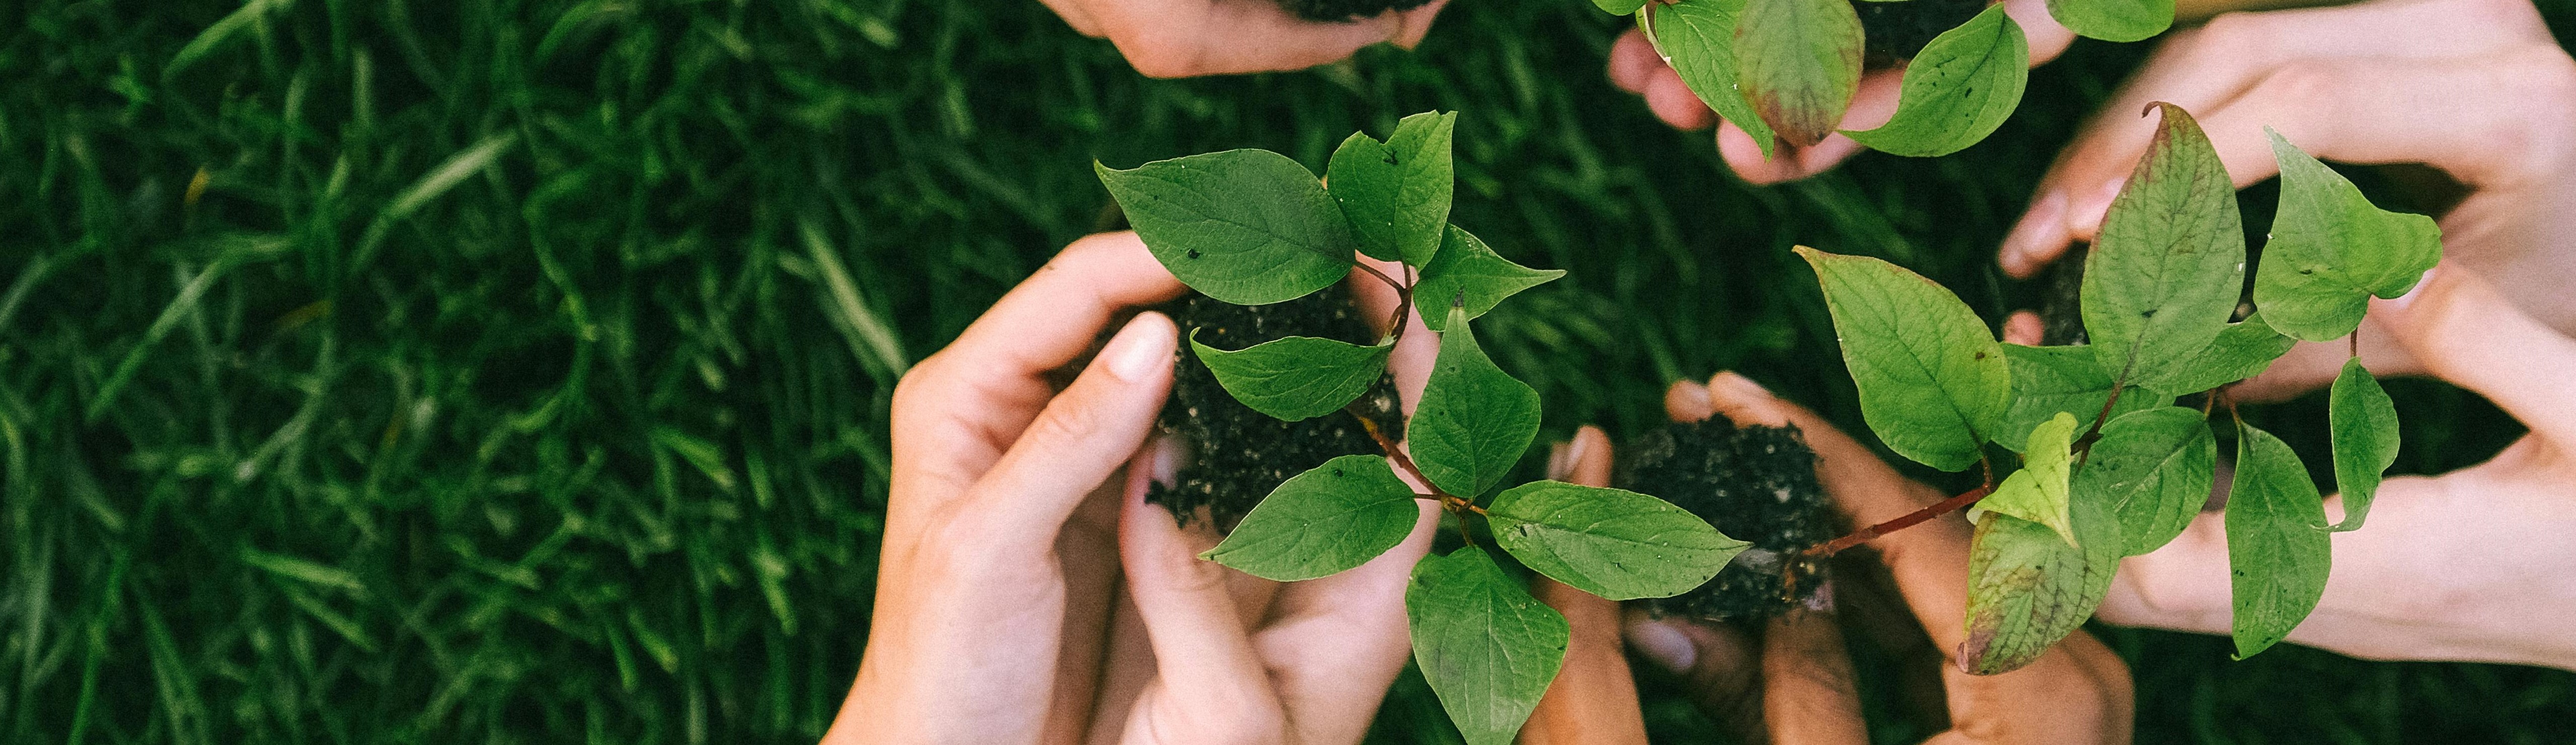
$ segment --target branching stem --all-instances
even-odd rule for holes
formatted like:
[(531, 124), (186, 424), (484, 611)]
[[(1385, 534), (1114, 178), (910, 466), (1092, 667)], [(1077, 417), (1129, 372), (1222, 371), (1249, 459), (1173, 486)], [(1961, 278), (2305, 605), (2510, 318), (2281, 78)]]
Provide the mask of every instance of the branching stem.
[(1891, 520), (1863, 528), (1854, 532), (1808, 549), (1803, 553), (1809, 557), (1819, 559), (1830, 557), (1842, 550), (1857, 546), (1891, 533), (1929, 520), (1949, 512), (1967, 507), (1991, 494), (1995, 486), (1989, 483)]
[(1486, 510), (1465, 498), (1447, 493), (1431, 482), (1393, 439), (1384, 433), (1373, 419), (1352, 410), (1352, 415), (1359, 420), (1365, 430), (1398, 468), (1410, 475), (1430, 492), (1416, 496), (1440, 500), (1449, 510), (1486, 514)]

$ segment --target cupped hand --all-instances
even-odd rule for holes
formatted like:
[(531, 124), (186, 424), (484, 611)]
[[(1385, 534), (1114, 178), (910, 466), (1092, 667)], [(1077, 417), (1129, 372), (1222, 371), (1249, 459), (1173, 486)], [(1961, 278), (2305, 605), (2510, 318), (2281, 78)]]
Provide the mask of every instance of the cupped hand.
[[(1278, 587), (1195, 557), (1214, 537), (1180, 528), (1168, 511), (1141, 501), (1151, 477), (1171, 470), (1171, 450), (1148, 441), (1169, 390), (1178, 331), (1161, 313), (1136, 312), (1067, 386), (1054, 382), (1117, 317), (1185, 291), (1130, 232), (1079, 240), (1000, 301), (947, 348), (920, 363), (899, 383), (893, 404), (893, 473), (876, 602), (858, 679), (824, 742), (835, 743), (1234, 742), (1356, 743), (1409, 650), (1401, 593), (1411, 566), (1428, 548), (1435, 507), (1405, 542), (1373, 562), (1333, 577)], [(1429, 333), (1407, 333), (1397, 377), (1418, 393)], [(1362, 308), (1386, 318), (1396, 305), (1388, 293), (1360, 288)]]
[[(2445, 261), (2411, 294), (2397, 300), (2372, 300), (2372, 316), (2381, 329), (2431, 374), (2484, 396), (2531, 428), (2529, 433), (2485, 463), (2436, 477), (2397, 476), (2380, 486), (2361, 530), (2332, 534), (2332, 571), (2317, 607), (2287, 640), (2364, 658), (2501, 662), (2576, 669), (2576, 588), (2565, 580), (2564, 569), (2576, 562), (2576, 441), (2576, 388), (2567, 382), (2576, 365), (2576, 341), (2523, 312), (2503, 290), (2460, 261)], [(2182, 536), (2161, 550), (2126, 560), (2097, 616), (2106, 622), (2224, 635), (2230, 631), (2231, 605), (2225, 525), (2220, 513), (2204, 513)], [(2332, 495), (2325, 500), (2329, 520), (2342, 520), (2342, 499)]]
[[(2021, 670), (1990, 676), (1967, 675), (1949, 657), (1964, 639), (1970, 525), (1956, 512), (1870, 541), (1909, 612), (1943, 655), (1940, 673), (1952, 728), (1930, 739), (1936, 743), (2128, 743), (2133, 712), (2131, 682), (2123, 661), (2083, 631), (2065, 637)], [(1814, 605), (1798, 607), (1769, 622), (1756, 639), (1733, 628), (1628, 611), (1623, 636), (1639, 656), (1682, 677), (1702, 710), (1753, 740), (1791, 745), (1869, 741), (1829, 590)], [(1738, 425), (1796, 426), (1818, 455), (1817, 476), (1840, 510), (1856, 524), (1875, 524), (1912, 512), (1947, 496), (1899, 474), (1862, 445), (1803, 407), (1780, 400), (1745, 377), (1723, 372), (1704, 385), (1684, 381), (1667, 393), (1668, 414), (1683, 422), (1721, 414)], [(1643, 742), (1643, 729), (1626, 723), (1636, 710), (1634, 687), (1605, 681), (1614, 665), (1625, 671), (1610, 624), (1622, 617), (1608, 602), (1541, 582), (1541, 598), (1565, 611), (1574, 628), (1566, 669), (1524, 731), (1524, 742), (1564, 745)], [(1607, 479), (1608, 443), (1595, 432), (1569, 449), (1583, 456), (1568, 468), (1572, 474)]]
[[(1640, 30), (1631, 28), (1614, 42), (1608, 65), (1610, 79), (1619, 87), (1642, 96), (1658, 118), (1678, 129), (1695, 130), (1718, 126), (1717, 141), (1721, 157), (1743, 180), (1758, 184), (1772, 184), (1808, 177), (1830, 169), (1865, 148), (1839, 132), (1811, 147), (1800, 147), (1783, 142), (1775, 143), (1774, 155), (1766, 160), (1758, 143), (1738, 125), (1721, 120), (1695, 93), (1691, 92)], [(1895, 114), (1901, 85), (1903, 67), (1865, 72), (1838, 130), (1863, 131), (1883, 125)], [(2031, 64), (2037, 66), (2058, 57), (2071, 43), (2075, 35), (2048, 16), (2045, 0), (2003, 0), (2008, 15), (2023, 28), (2029, 42)]]
[[(2138, 116), (2150, 101), (2171, 102), (2194, 114), (2238, 187), (2278, 174), (2265, 126), (2325, 160), (2361, 164), (2422, 163), (2440, 170), (2472, 191), (2440, 219), (2446, 255), (2488, 276), (2518, 306), (2553, 328), (2576, 331), (2576, 295), (2564, 289), (2576, 276), (2576, 251), (2565, 250), (2564, 238), (2576, 229), (2576, 156), (2576, 63), (2555, 41), (2529, 0), (2375, 0), (2351, 6), (2220, 15), (2204, 26), (2175, 33), (2059, 157), (1998, 254), (2006, 273), (2029, 278), (2078, 242), (2092, 240), (2113, 197), (2149, 144), (2157, 119)], [(2303, 343), (2236, 393), (2253, 400), (2286, 398), (2329, 383), (2347, 355), (2347, 342)], [(2383, 376), (2422, 371), (2373, 321), (2361, 329), (2364, 362)]]
[(1317, 22), (1296, 17), (1271, 0), (1042, 0), (1077, 31), (1090, 37), (1110, 39), (1136, 70), (1149, 77), (1169, 78), (1302, 69), (1338, 61), (1371, 44), (1390, 43), (1409, 49), (1421, 41), (1446, 0), (1435, 0), (1416, 8), (1338, 22)]

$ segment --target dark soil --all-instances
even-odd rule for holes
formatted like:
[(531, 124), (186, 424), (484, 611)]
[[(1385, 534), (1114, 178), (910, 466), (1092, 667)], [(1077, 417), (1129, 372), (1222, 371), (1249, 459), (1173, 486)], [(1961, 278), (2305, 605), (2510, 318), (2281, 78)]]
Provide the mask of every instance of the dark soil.
[(1408, 10), (1425, 4), (1429, 0), (1275, 0), (1281, 7), (1302, 18), (1315, 21), (1344, 21), (1375, 16), (1387, 10)]
[(2049, 346), (2083, 344), (2088, 340), (2081, 317), (2080, 296), (2087, 249), (2079, 245), (2071, 248), (2045, 270), (2042, 304), (2039, 313), (2042, 323), (2042, 343)]
[[(1197, 519), (1211, 519), (1218, 528), (1229, 531), (1253, 506), (1286, 479), (1340, 455), (1383, 453), (1355, 415), (1340, 413), (1289, 423), (1247, 408), (1227, 393), (1185, 342), (1178, 351), (1173, 392), (1158, 420), (1159, 429), (1189, 450), (1171, 486), (1152, 486), (1146, 500), (1169, 507), (1185, 524)], [(1264, 306), (1237, 306), (1193, 293), (1162, 308), (1175, 319), (1185, 335), (1196, 328), (1198, 341), (1220, 349), (1238, 349), (1288, 336), (1310, 336), (1366, 345), (1376, 339), (1343, 287), (1335, 286), (1300, 299)], [(1391, 378), (1384, 378), (1359, 401), (1388, 432), (1400, 431), (1400, 411)]]
[[(1646, 601), (1655, 612), (1714, 620), (1757, 620), (1772, 617), (1811, 595), (1824, 579), (1824, 566), (1797, 557), (1799, 552), (1840, 535), (1844, 529), (1815, 476), (1816, 456), (1795, 427), (1737, 427), (1720, 416), (1698, 423), (1673, 424), (1624, 447), (1619, 481), (1624, 488), (1661, 497), (1698, 515), (1729, 536), (1755, 544), (1701, 587), (1674, 597)], [(1799, 577), (1794, 594), (1788, 578), (1794, 574)], [(1789, 562), (1801, 563), (1793, 574)]]
[(1864, 65), (1870, 68), (1890, 67), (1913, 57), (1936, 36), (1971, 19), (1986, 7), (1985, 0), (1900, 0), (1892, 2), (1852, 0), (1865, 32)]

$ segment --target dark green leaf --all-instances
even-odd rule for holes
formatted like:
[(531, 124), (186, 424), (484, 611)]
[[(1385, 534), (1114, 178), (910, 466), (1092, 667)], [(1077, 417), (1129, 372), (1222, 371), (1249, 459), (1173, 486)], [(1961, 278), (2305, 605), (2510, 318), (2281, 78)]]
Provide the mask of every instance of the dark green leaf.
[(2237, 658), (2249, 657), (2284, 639), (2314, 608), (2323, 591), (2329, 572), (2331, 543), (2325, 524), (2321, 497), (2297, 454), (2275, 436), (2251, 426), (2242, 426), (2234, 478), (2224, 517), (2231, 569), (2233, 604), (2233, 633)]
[(1976, 314), (1948, 290), (1908, 270), (1874, 258), (1835, 255), (1800, 246), (1795, 250), (1814, 267), (1827, 299), (1845, 360), (1857, 386), (1865, 422), (1896, 453), (1942, 470), (1958, 471), (1979, 460), (1981, 444), (2001, 427), (2011, 391), (2010, 371), (1999, 344)]
[(1658, 53), (1690, 90), (1719, 116), (1743, 129), (1757, 144), (1766, 158), (1771, 157), (1777, 138), (1740, 91), (1735, 49), (1736, 24), (1748, 0), (1681, 0), (1676, 3), (1654, 7), (1638, 15), (1639, 26)]
[(1965, 637), (1958, 652), (1960, 669), (1972, 674), (1995, 674), (2020, 668), (2081, 626), (2105, 596), (2118, 562), (2119, 524), (2102, 499), (2076, 494), (2070, 504), (2071, 520), (2082, 548), (2072, 546), (2052, 528), (2007, 514), (1987, 513), (1977, 524), (1972, 537)]
[(1493, 487), (1522, 457), (1535, 435), (1540, 419), (1539, 396), (1533, 389), (1500, 370), (1478, 345), (1462, 308), (1452, 306), (1436, 362), (1407, 431), (1407, 445), (1418, 468), (1437, 487), (1453, 495), (1471, 498)]
[(1561, 667), (1571, 629), (1562, 615), (1532, 597), (1518, 580), (1504, 573), (1484, 550), (1470, 546), (1445, 556), (1430, 554), (1417, 563), (1407, 590), (1406, 603), (1415, 658), (1425, 678), (1469, 745), (1509, 745)]
[(1736, 26), (1735, 53), (1739, 86), (1746, 101), (1781, 138), (1800, 146), (1813, 146), (1835, 131), (1855, 92), (1861, 71), (1863, 31), (1856, 13), (1847, 0), (1748, 0)]
[(1291, 336), (1235, 351), (1220, 350), (1198, 342), (1194, 328), (1190, 338), (1192, 350), (1231, 395), (1252, 409), (1286, 421), (1298, 421), (1339, 411), (1366, 391), (1383, 374), (1391, 344), (1388, 340), (1369, 347), (1327, 339)]
[(2262, 374), (2272, 362), (2293, 347), (2297, 341), (2275, 331), (2264, 321), (2262, 313), (2258, 312), (2239, 322), (2227, 325), (2211, 343), (2192, 355), (2160, 379), (2153, 382), (2158, 391), (2170, 397), (2213, 389)]
[(1285, 481), (1260, 502), (1220, 544), (1200, 556), (1261, 578), (1285, 582), (1328, 576), (1360, 565), (1400, 543), (1413, 529), (1421, 517), (1414, 490), (1396, 477), (1383, 455), (1342, 455)]
[(2372, 375), (2355, 359), (2348, 359), (2331, 388), (2329, 401), (2330, 429), (2336, 478), (2345, 513), (2344, 520), (2330, 529), (2339, 532), (2360, 528), (2386, 469), (2394, 462), (2400, 445), (2397, 416), (2392, 400)]
[(1903, 74), (1898, 109), (1886, 125), (1867, 131), (1845, 133), (1857, 142), (1881, 151), (1904, 156), (1933, 157), (1950, 154), (1985, 139), (2011, 115), (2023, 94), (2029, 67), (2028, 41), (2021, 27), (2006, 15), (2004, 5), (1997, 2), (1966, 23), (1935, 36), (1907, 65)]
[(1358, 240), (1361, 253), (1384, 260), (1399, 260), (1417, 267), (1426, 265), (1440, 246), (1452, 202), (1454, 182), (1451, 146), (1456, 113), (1426, 112), (1405, 117), (1385, 143), (1356, 132), (1337, 149), (1327, 166), (1329, 194), (1338, 202)]
[(1576, 588), (1610, 600), (1668, 597), (1700, 587), (1750, 544), (1723, 535), (1698, 516), (1658, 498), (1625, 490), (1540, 481), (1505, 490), (1489, 505), (1487, 515), (1495, 541), (1529, 568)]
[(2428, 216), (2383, 211), (2370, 203), (2352, 183), (2266, 127), (2282, 175), (2279, 208), (2253, 289), (2254, 299), (2272, 327), (2289, 337), (2322, 342), (2352, 333), (2366, 311), (2369, 294), (2391, 299), (2405, 294), (2441, 258), (2440, 229)]
[(2170, 404), (2170, 399), (2130, 386), (2116, 402), (2110, 402), (2111, 375), (2102, 369), (2093, 352), (2084, 346), (2032, 347), (2006, 343), (2001, 345), (2011, 372), (2011, 401), (2002, 424), (1992, 437), (1995, 442), (2019, 453), (2031, 429), (2059, 412), (2071, 413), (2086, 421), (2100, 414), (2105, 403), (2112, 403), (2111, 417)]
[(1340, 209), (1313, 174), (1286, 156), (1262, 150), (1241, 149), (1153, 162), (1121, 172), (1096, 163), (1094, 168), (1153, 255), (1182, 282), (1215, 299), (1241, 305), (1269, 304), (1298, 298), (1342, 280), (1349, 273), (1358, 243)]
[(2091, 38), (2115, 42), (2128, 42), (2142, 40), (2163, 32), (2172, 24), (2175, 16), (2175, 0), (2048, 0), (2047, 8), (2052, 18), (2073, 32)]
[(2061, 412), (2032, 430), (2026, 443), (2024, 468), (2014, 472), (1990, 495), (1976, 502), (1969, 510), (1970, 520), (1978, 520), (1987, 513), (2009, 515), (2049, 527), (2070, 546), (2081, 546), (2072, 524), (2069, 490), (2071, 467), (2071, 443), (2079, 423), (2072, 414)]
[(2234, 187), (2212, 146), (2190, 115), (2178, 107), (2158, 102), (2163, 118), (2146, 154), (2110, 206), (2087, 260), (2081, 288), (2082, 315), (2091, 343), (2103, 367), (2128, 384), (2163, 390), (2163, 382), (2189, 372), (2181, 365), (2214, 340), (2227, 324), (2243, 285), (2245, 253)]
[(2108, 422), (2073, 477), (2071, 493), (2077, 497), (2106, 499), (2119, 521), (2124, 542), (2122, 556), (2143, 555), (2179, 537), (2207, 501), (2214, 478), (2216, 442), (2201, 414), (2185, 408), (2163, 407), (2123, 415)]
[[(1477, 237), (1454, 225), (1449, 225), (1436, 255), (1423, 270), (1415, 291), (1417, 302), (1431, 303), (1436, 308), (1440, 304), (1462, 302), (1468, 320), (1479, 318), (1509, 296), (1563, 276), (1564, 270), (1537, 270), (1526, 268), (1501, 257)], [(1427, 312), (1423, 317), (1428, 327), (1435, 331), (1446, 330), (1448, 314)]]

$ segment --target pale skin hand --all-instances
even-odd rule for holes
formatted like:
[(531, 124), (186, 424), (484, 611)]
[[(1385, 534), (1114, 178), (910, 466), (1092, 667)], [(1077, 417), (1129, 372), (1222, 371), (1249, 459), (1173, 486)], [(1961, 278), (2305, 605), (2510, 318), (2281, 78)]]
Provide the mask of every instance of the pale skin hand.
[[(1348, 743), (1358, 741), (1409, 649), (1401, 593), (1411, 566), (1428, 548), (1436, 507), (1403, 544), (1373, 562), (1333, 577), (1279, 587), (1195, 558), (1214, 537), (1178, 528), (1168, 511), (1141, 502), (1150, 476), (1171, 466), (1167, 451), (1147, 441), (1168, 392), (1178, 329), (1160, 313), (1137, 313), (1060, 392), (1049, 376), (1080, 358), (1115, 317), (1184, 291), (1130, 232), (1079, 240), (1005, 298), (946, 349), (917, 365), (898, 387), (893, 406), (893, 472), (876, 604), (858, 678), (825, 743), (1240, 742)], [(1430, 340), (1416, 318), (1403, 347), (1398, 378), (1418, 392)], [(1395, 308), (1391, 293), (1362, 288), (1361, 308), (1383, 318)]]
[[(1953, 727), (1928, 743), (2128, 743), (2134, 708), (2130, 678), (2122, 660), (2081, 630), (2060, 641), (2023, 669), (1994, 676), (1968, 676), (1948, 657), (1963, 639), (1970, 525), (1952, 513), (1872, 541), (1903, 600), (1945, 659), (1940, 674)], [(1726, 627), (1652, 618), (1640, 610), (1628, 612), (1624, 633), (1628, 646), (1685, 679), (1703, 710), (1755, 740), (1785, 745), (1868, 743), (1848, 658), (1829, 602), (1822, 608), (1799, 608), (1771, 622), (1757, 642)], [(1796, 425), (1819, 455), (1818, 477), (1837, 505), (1856, 524), (1875, 524), (1913, 511), (1947, 496), (1901, 476), (1862, 445), (1806, 409), (1781, 400), (1742, 376), (1722, 372), (1706, 385), (1684, 381), (1667, 394), (1668, 414), (1684, 422), (1721, 414), (1739, 425)], [(1626, 670), (1617, 644), (1602, 640), (1618, 637), (1616, 604), (1540, 581), (1540, 597), (1565, 612), (1574, 628), (1566, 670), (1581, 677), (1559, 677), (1524, 730), (1523, 742), (1546, 745), (1643, 744), (1633, 686), (1606, 680), (1611, 669)], [(1579, 479), (1607, 479), (1610, 447), (1596, 430), (1579, 434), (1568, 471)]]
[(1042, 0), (1080, 34), (1110, 40), (1139, 72), (1149, 77), (1170, 78), (1302, 69), (1338, 61), (1371, 44), (1390, 43), (1409, 49), (1420, 42), (1446, 0), (1435, 0), (1421, 7), (1342, 22), (1312, 22), (1288, 13), (1270, 0)]

